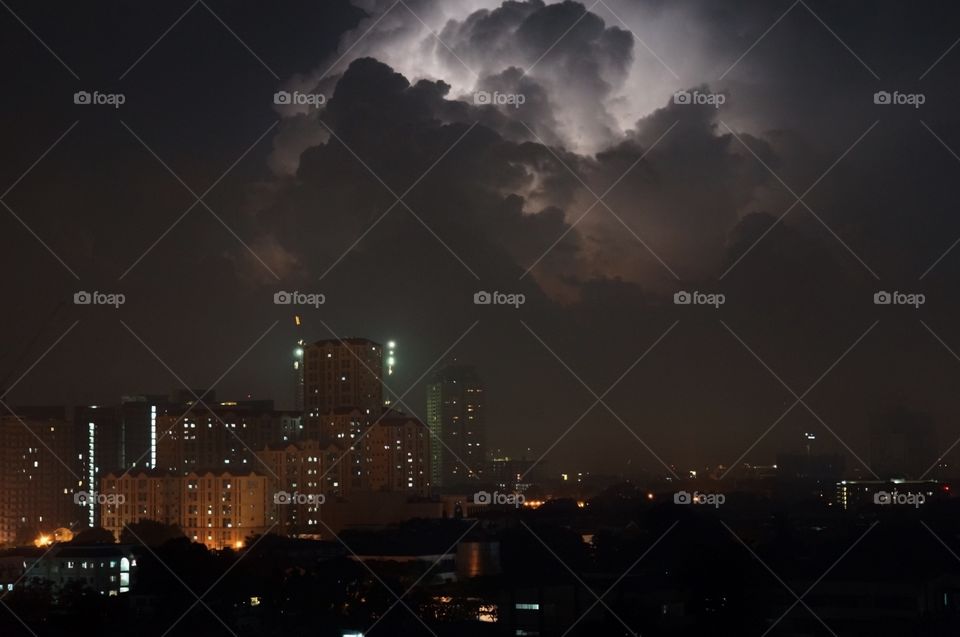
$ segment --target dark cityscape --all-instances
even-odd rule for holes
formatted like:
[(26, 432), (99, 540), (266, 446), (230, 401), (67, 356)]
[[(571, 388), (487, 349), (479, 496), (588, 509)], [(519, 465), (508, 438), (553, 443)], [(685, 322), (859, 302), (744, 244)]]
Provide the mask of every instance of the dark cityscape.
[(169, 637), (574, 636), (954, 636), (960, 634), (960, 227), (953, 187), (960, 173), (960, 6), (933, 2), (790, 0), (195, 0), (137, 3), (0, 0), (0, 37), (6, 50), (0, 178), (0, 467), (0, 637), (117, 636)]

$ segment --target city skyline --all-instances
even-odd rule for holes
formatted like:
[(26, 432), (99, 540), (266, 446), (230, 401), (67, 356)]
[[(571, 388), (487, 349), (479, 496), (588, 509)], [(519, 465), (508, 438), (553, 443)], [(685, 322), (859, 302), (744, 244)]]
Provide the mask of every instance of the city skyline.
[(368, 637), (372, 635), (691, 635), (953, 635), (960, 624), (960, 319), (960, 218), (952, 188), (960, 171), (960, 8), (952, 3), (847, 0), (326, 0), (319, 2), (188, 0), (132, 4), (0, 1), (0, 37), (9, 47), (0, 113), (0, 308), (0, 634), (47, 637), (81, 626), (106, 637), (135, 624), (147, 635)]

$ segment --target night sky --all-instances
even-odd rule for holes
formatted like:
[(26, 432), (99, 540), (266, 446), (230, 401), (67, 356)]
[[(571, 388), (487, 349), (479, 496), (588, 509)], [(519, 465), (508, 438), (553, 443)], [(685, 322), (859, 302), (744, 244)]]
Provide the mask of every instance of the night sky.
[[(388, 383), (423, 418), (424, 374), (441, 359), (475, 364), (487, 384), (490, 447), (536, 459), (570, 429), (544, 460), (549, 471), (666, 472), (653, 454), (681, 469), (741, 461), (771, 463), (777, 451), (799, 448), (802, 432), (814, 431), (819, 446), (870, 462), (866, 432), (871, 419), (899, 405), (934, 417), (942, 451), (960, 437), (960, 302), (960, 256), (956, 185), (960, 176), (959, 11), (949, 3), (851, 2), (604, 0), (598, 4), (437, 0), (286, 2), (41, 3), (5, 0), (0, 12), (4, 65), (0, 230), (5, 276), (0, 279), (0, 386), (17, 384), (3, 400), (11, 405), (109, 403), (124, 395), (213, 385), (222, 400), (250, 395), (293, 406), (292, 356), (295, 340), (356, 336), (398, 342), (398, 370)], [(297, 332), (291, 308), (272, 301), (279, 290), (325, 294), (323, 307), (300, 309), (305, 325)], [(683, 290), (725, 294), (723, 307), (674, 305), (674, 293)], [(122, 308), (73, 305), (79, 290), (125, 294)], [(274, 105), (280, 90), (327, 97), (320, 110)], [(522, 308), (474, 305), (479, 290), (524, 294)], [(521, 107), (476, 105), (475, 90), (525, 95)], [(875, 305), (880, 290), (926, 295), (922, 307)], [(77, 91), (124, 94), (122, 106), (73, 103)], [(674, 103), (680, 90), (724, 97), (722, 106)], [(923, 105), (874, 103), (877, 91), (923, 96)]]

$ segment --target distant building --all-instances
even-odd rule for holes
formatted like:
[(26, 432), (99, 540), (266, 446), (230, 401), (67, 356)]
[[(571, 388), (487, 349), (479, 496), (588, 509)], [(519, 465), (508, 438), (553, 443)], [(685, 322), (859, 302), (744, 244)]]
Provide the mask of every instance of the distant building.
[(158, 439), (162, 433), (158, 427), (158, 416), (176, 409), (165, 396), (144, 394), (142, 395), (122, 396), (120, 405), (122, 440), (119, 468), (142, 468), (151, 469), (156, 468)]
[(494, 483), (498, 488), (513, 492), (523, 492), (531, 483), (536, 481), (533, 472), (535, 461), (524, 458), (520, 459), (505, 457), (491, 459), (489, 466), (489, 473), (486, 480)]
[(365, 338), (348, 338), (341, 340), (334, 339), (318, 341), (304, 346), (304, 401), (308, 419), (331, 413), (341, 408), (355, 408), (369, 416), (376, 417), (381, 411), (383, 404), (382, 375), (383, 371), (383, 346)]
[(209, 404), (210, 409), (198, 404), (191, 406), (186, 414), (175, 410), (168, 410), (156, 419), (161, 434), (157, 446), (157, 469), (184, 474), (203, 468), (244, 469), (256, 468), (256, 450), (288, 441), (300, 427), (300, 414), (296, 412), (275, 410), (272, 401), (232, 401)]
[(5, 544), (16, 542), (18, 535), (50, 532), (59, 527), (69, 527), (81, 514), (73, 499), (73, 494), (82, 489), (79, 458), (74, 450), (73, 430), (64, 407), (13, 408), (16, 415), (8, 414), (0, 416), (0, 543)]
[(324, 445), (313, 439), (262, 449), (258, 454), (263, 467), (268, 469), (271, 478), (269, 502), (273, 507), (278, 532), (296, 534), (313, 528), (318, 525), (320, 506), (329, 498), (348, 496), (352, 490), (350, 452), (335, 445)]
[(887, 506), (887, 507), (902, 506), (917, 508), (949, 497), (949, 485), (933, 480), (918, 481), (897, 479), (888, 481), (878, 480), (843, 480), (836, 484), (836, 502), (843, 510)]
[(265, 473), (252, 471), (202, 471), (182, 475), (158, 472), (142, 472), (124, 475), (108, 474), (102, 480), (101, 493), (107, 496), (120, 496), (115, 504), (103, 504), (101, 514), (101, 525), (119, 538), (125, 526), (144, 519), (151, 519), (166, 524), (177, 524), (191, 540), (205, 544), (209, 549), (240, 548), (248, 535), (267, 533), (274, 526), (271, 481)]
[(485, 388), (475, 369), (466, 365), (450, 365), (438, 371), (427, 387), (427, 424), (432, 434), (432, 484), (449, 488), (464, 484), (474, 478), (484, 465), (486, 456)]
[(58, 592), (68, 585), (79, 584), (108, 597), (128, 593), (135, 579), (137, 563), (131, 546), (117, 545), (101, 545), (79, 546), (68, 544), (59, 544), (47, 550), (18, 550), (8, 555), (0, 555), (0, 564), (9, 564), (14, 568), (0, 568), (0, 587), (7, 591), (31, 582), (45, 581), (51, 583), (54, 592)]
[[(123, 447), (122, 417), (119, 407), (92, 405), (76, 407), (73, 414), (74, 447), (77, 451), (83, 485), (81, 491), (92, 494), (97, 492), (102, 471), (122, 467)], [(98, 519), (98, 506), (95, 498), (87, 498), (78, 504), (82, 510), (82, 526), (95, 527)]]
[(389, 491), (425, 497), (429, 494), (431, 483), (431, 446), (430, 433), (425, 424), (415, 418), (398, 412), (387, 411), (372, 427), (363, 440), (365, 477), (365, 487), (372, 491)]

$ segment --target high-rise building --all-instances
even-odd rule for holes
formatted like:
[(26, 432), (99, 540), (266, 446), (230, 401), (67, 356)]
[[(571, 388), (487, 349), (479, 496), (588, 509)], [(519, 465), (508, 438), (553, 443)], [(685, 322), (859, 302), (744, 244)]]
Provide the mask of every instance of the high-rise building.
[(391, 411), (384, 414), (372, 427), (363, 439), (364, 457), (365, 486), (367, 490), (397, 492), (423, 497), (429, 495), (431, 478), (430, 463), (430, 432), (424, 424), (417, 419), (398, 412)]
[(135, 395), (122, 397), (120, 406), (122, 438), (120, 468), (156, 468), (157, 460), (157, 445), (160, 434), (157, 423), (159, 415), (178, 408), (185, 410), (187, 406), (173, 406), (167, 397), (159, 395)]
[(79, 520), (81, 513), (74, 502), (73, 495), (82, 488), (80, 463), (74, 448), (73, 432), (64, 407), (13, 408), (14, 414), (0, 415), (0, 543), (11, 543), (40, 532), (49, 533), (60, 527), (69, 527)]
[[(88, 494), (98, 493), (102, 473), (122, 466), (123, 445), (121, 409), (117, 407), (91, 405), (76, 407), (73, 414), (74, 445), (77, 451), (83, 482), (82, 491)], [(88, 527), (95, 527), (99, 518), (96, 497), (87, 497), (77, 503), (84, 509), (83, 517), (84, 525)]]
[(157, 416), (157, 427), (160, 432), (157, 448), (157, 467), (163, 470), (181, 474), (210, 469), (257, 469), (255, 452), (266, 447), (288, 441), (299, 428), (301, 413), (275, 410), (272, 401), (229, 401), (205, 405), (195, 404), (185, 413), (179, 413), (179, 408)]
[(341, 408), (356, 408), (373, 418), (380, 414), (383, 404), (382, 376), (383, 372), (383, 347), (378, 343), (362, 338), (350, 338), (341, 340), (323, 340), (304, 346), (304, 399), (308, 420)]
[(449, 365), (437, 372), (427, 387), (427, 424), (432, 434), (431, 455), (432, 484), (436, 486), (451, 487), (462, 485), (477, 477), (477, 473), (481, 471), (486, 459), (485, 420), (485, 397), (484, 386), (474, 367), (466, 365)]

